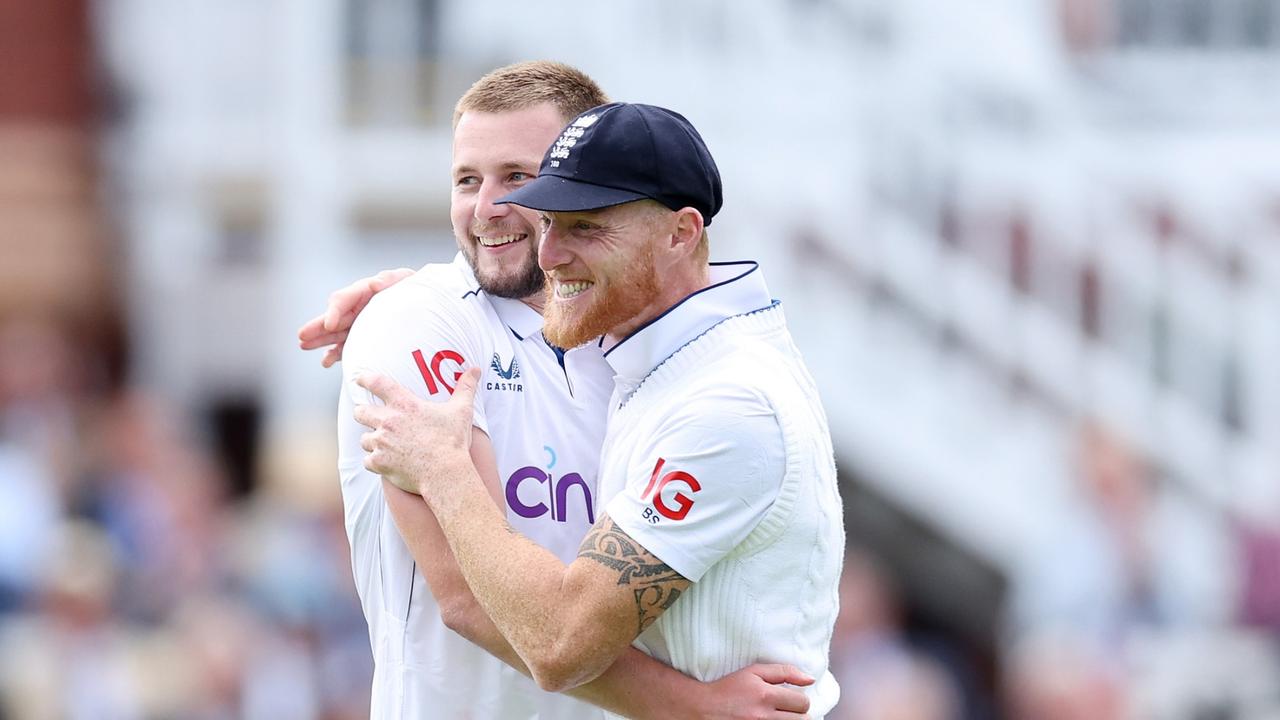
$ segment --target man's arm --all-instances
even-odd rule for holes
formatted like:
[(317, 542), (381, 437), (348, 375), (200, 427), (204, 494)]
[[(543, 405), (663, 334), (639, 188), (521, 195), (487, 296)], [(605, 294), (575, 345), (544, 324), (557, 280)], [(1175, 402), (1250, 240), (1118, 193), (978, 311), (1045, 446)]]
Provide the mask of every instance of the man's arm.
[[(512, 531), (488, 495), (470, 459), (471, 413), (478, 373), (472, 370), (460, 377), (452, 399), (443, 404), (423, 403), (388, 378), (361, 376), (356, 382), (384, 401), (385, 405), (356, 407), (356, 421), (375, 429), (361, 438), (368, 468), (403, 487), (419, 490), (436, 516), (472, 592), (544, 690), (561, 691), (592, 681), (613, 664), (640, 632), (654, 622), (691, 584), (631, 538), (603, 514), (581, 545), (578, 558), (567, 568), (548, 551)], [(427, 427), (435, 441), (419, 445), (413, 435)]]
[[(768, 717), (797, 718), (808, 709), (808, 697), (780, 684), (807, 685), (813, 680), (793, 667), (785, 665), (752, 665), (714, 683), (700, 683), (633, 648), (626, 648), (619, 658), (595, 680), (570, 690), (568, 694), (617, 714), (639, 719)], [(438, 603), (447, 626), (528, 676), (532, 673), (472, 595), (435, 516), (419, 496), (405, 492), (384, 480), (386, 499), (398, 527)], [(498, 474), (489, 437), (473, 429), (470, 454), (476, 471), (496, 506), (500, 506)]]
[(298, 331), (299, 344), (302, 350), (327, 349), (321, 361), (323, 367), (328, 368), (340, 360), (350, 329), (356, 318), (374, 295), (412, 275), (415, 271), (408, 268), (398, 268), (379, 272), (373, 276), (360, 279), (332, 293), (329, 298), (326, 311), (305, 323)]

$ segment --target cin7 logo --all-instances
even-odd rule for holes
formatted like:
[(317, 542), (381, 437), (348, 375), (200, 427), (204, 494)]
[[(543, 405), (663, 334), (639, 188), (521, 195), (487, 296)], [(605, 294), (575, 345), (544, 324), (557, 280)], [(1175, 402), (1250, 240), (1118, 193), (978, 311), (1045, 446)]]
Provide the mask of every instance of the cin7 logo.
[(674, 509), (667, 505), (662, 494), (667, 485), (674, 482), (680, 482), (687, 486), (691, 494), (695, 494), (701, 489), (698, 480), (689, 473), (682, 471), (671, 471), (659, 479), (659, 475), (665, 463), (665, 458), (659, 458), (652, 473), (650, 480), (641, 497), (642, 500), (648, 499), (653, 492), (653, 505), (659, 514), (674, 521), (684, 520), (694, 503), (694, 499), (681, 492), (676, 492), (673, 497), (679, 508)]
[[(412, 355), (431, 395), (438, 394), (441, 385), (451, 395), (453, 392), (457, 381), (463, 373), (461, 366), (465, 362), (463, 357), (454, 350), (447, 349), (436, 352), (428, 365), (421, 350), (414, 350)], [(441, 366), (446, 360), (457, 366), (450, 374), (450, 379), (446, 380), (445, 374)]]

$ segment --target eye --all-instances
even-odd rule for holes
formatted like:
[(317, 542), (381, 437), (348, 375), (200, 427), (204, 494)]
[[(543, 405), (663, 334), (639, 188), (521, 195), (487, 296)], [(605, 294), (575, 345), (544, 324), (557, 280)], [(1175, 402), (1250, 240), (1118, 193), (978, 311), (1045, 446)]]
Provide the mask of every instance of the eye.
[(516, 171), (512, 173), (509, 178), (509, 182), (524, 182), (528, 180), (533, 179), (535, 175), (528, 173)]
[(551, 224), (551, 220), (549, 216), (543, 215), (538, 215), (538, 221), (541, 228), (544, 232), (549, 228)]
[(479, 184), (480, 180), (475, 176), (463, 176), (455, 179), (455, 186), (467, 186)]
[(577, 220), (572, 226), (574, 230), (583, 231), (587, 231), (595, 229), (596, 225), (584, 220)]

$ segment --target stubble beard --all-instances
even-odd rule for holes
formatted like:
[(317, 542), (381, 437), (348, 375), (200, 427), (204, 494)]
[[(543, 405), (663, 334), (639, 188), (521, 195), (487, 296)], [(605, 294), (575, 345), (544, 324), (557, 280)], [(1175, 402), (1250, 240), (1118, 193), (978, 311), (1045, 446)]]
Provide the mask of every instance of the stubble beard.
[(518, 268), (505, 272), (483, 269), (479, 266), (478, 255), (482, 250), (474, 232), (466, 242), (459, 245), (463, 248), (463, 254), (472, 270), (481, 289), (491, 296), (511, 299), (522, 300), (542, 293), (547, 284), (544, 272), (540, 268), (537, 261), (538, 249), (537, 244), (528, 237), (529, 251)]
[[(553, 284), (546, 283), (543, 335), (550, 343), (560, 348), (571, 349), (587, 343), (632, 320), (654, 301), (660, 291), (654, 268), (653, 248), (647, 246), (637, 257), (618, 263), (610, 278), (607, 293), (596, 296), (584, 311), (571, 315), (564, 312), (563, 303), (555, 298)], [(601, 286), (597, 284), (590, 292), (595, 292)]]

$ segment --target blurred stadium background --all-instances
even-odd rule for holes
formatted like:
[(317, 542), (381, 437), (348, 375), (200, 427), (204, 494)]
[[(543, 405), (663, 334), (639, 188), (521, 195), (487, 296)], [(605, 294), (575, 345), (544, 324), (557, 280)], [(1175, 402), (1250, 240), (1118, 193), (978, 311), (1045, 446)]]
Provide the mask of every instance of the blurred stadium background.
[(445, 0), (0, 0), (0, 718), (353, 718), (367, 715), (368, 641), (353, 593), (334, 468), (333, 416), (338, 375), (296, 348), (295, 331), (338, 286), (379, 269), (451, 258), (446, 175), (452, 102), (482, 72), (517, 59), (556, 58), (586, 69), (616, 98), (673, 106), (699, 126), (722, 166), (728, 202), (713, 234), (713, 259), (760, 258), (823, 391), (839, 455), (850, 547), (833, 662), (846, 692), (837, 719), (1013, 718), (1222, 720), (1280, 718), (1280, 0), (823, 0), (498, 3)]

